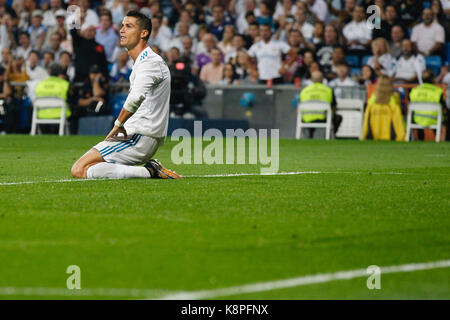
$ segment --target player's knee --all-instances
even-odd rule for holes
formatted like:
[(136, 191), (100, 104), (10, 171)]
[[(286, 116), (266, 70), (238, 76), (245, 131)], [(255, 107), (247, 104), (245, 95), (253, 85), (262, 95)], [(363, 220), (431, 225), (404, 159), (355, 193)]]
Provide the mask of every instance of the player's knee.
[(84, 167), (80, 166), (80, 165), (76, 163), (72, 166), (71, 171), (71, 173), (74, 178), (85, 178), (85, 172)]

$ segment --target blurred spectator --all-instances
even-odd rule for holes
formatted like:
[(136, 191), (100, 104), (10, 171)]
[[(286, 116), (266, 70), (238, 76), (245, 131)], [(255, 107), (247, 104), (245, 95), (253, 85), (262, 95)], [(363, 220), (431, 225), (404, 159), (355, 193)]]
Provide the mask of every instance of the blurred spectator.
[(273, 19), (277, 21), (279, 21), (280, 17), (286, 18), (288, 16), (294, 16), (297, 11), (297, 7), (294, 4), (293, 0), (283, 0), (281, 1), (277, 1), (274, 14), (273, 15)]
[(211, 23), (209, 23), (209, 32), (213, 34), (218, 40), (219, 41), (221, 41), (223, 36), (224, 30), (226, 25), (231, 24), (225, 20), (224, 11), (221, 5), (215, 5), (212, 10), (212, 13), (213, 19)]
[(16, 50), (16, 56), (21, 57), (25, 59), (27, 59), (29, 54), (32, 50), (31, 46), (30, 37), (28, 33), (26, 32), (21, 32), (19, 36), (19, 45)]
[(317, 22), (314, 29), (313, 33), (313, 37), (311, 40), (312, 43), (316, 46), (317, 46), (323, 43), (324, 39), (324, 24), (321, 22)]
[(113, 63), (112, 58), (113, 53), (116, 46), (116, 44), (119, 39), (117, 32), (113, 29), (112, 24), (112, 20), (111, 11), (103, 10), (100, 14), (100, 28), (97, 29), (95, 38), (96, 42), (97, 42), (103, 46), (105, 52), (106, 58), (109, 63)]
[(97, 65), (104, 78), (108, 79), (108, 73), (107, 62), (103, 47), (95, 41), (96, 28), (93, 26), (89, 26), (81, 30), (81, 36), (75, 29), (71, 29), (71, 32), (75, 57), (75, 68), (76, 72), (75, 81), (86, 81), (89, 74), (89, 68), (94, 65)]
[(328, 8), (326, 2), (323, 0), (304, 0), (307, 5), (307, 10), (311, 13), (314, 18), (316, 22), (328, 23), (330, 17), (329, 16)]
[[(349, 86), (355, 86), (356, 84), (353, 79), (349, 76), (349, 67), (348, 65), (344, 60), (336, 65), (336, 71), (337, 77), (328, 83), (330, 87)], [(340, 92), (335, 91), (336, 97), (340, 98)]]
[[(53, 97), (62, 99), (67, 101), (69, 88), (69, 82), (62, 77), (63, 72), (61, 66), (54, 62), (50, 67), (50, 75), (40, 81), (37, 85), (35, 89), (36, 97)], [(61, 108), (40, 108), (37, 114), (38, 118), (43, 119), (55, 119), (61, 117)], [(66, 109), (66, 117), (70, 117), (71, 113), (70, 109)]]
[(225, 56), (229, 54), (230, 52), (234, 51), (234, 48), (232, 44), (233, 38), (235, 34), (235, 27), (232, 25), (226, 25), (225, 27), (222, 41), (219, 42), (217, 46), (222, 52)]
[(314, 25), (315, 25), (316, 20), (314, 15), (308, 8), (308, 6), (306, 2), (303, 1), (305, 0), (299, 0), (296, 2), (297, 12), (303, 12), (306, 16), (306, 20), (309, 24)]
[(51, 52), (47, 51), (43, 53), (42, 65), (48, 73), (49, 72), (50, 66), (55, 60), (55, 55)]
[(441, 55), (442, 53), (443, 45), (445, 41), (445, 33), (444, 29), (440, 24), (433, 21), (433, 14), (430, 8), (423, 11), (422, 18), (423, 22), (420, 24), (415, 26), (412, 31), (411, 39), (414, 45), (417, 50), (417, 52), (425, 56), (432, 55)]
[(183, 48), (182, 52), (182, 56), (187, 62), (190, 66), (193, 74), (197, 74), (198, 72), (198, 67), (196, 63), (196, 55), (194, 51), (192, 38), (188, 36), (186, 36), (181, 39)]
[(217, 48), (213, 48), (211, 51), (211, 62), (202, 67), (200, 74), (200, 79), (207, 84), (215, 84), (219, 83), (222, 79), (224, 67), (222, 60), (223, 58), (221, 50)]
[(63, 37), (62, 31), (66, 33), (65, 34), (67, 37), (67, 33), (65, 24), (66, 10), (62, 9), (58, 9), (55, 13), (55, 24), (49, 27), (47, 27), (46, 38), (44, 44), (45, 46), (49, 46), (51, 37), (55, 32), (59, 33), (61, 37), (61, 41), (65, 40), (67, 38)]
[(296, 29), (292, 29), (289, 34), (289, 40), (288, 44), (290, 45), (290, 49), (286, 55), (279, 73), (283, 75), (284, 82), (293, 83), (294, 79), (294, 75), (297, 69), (303, 67), (303, 59), (300, 54), (301, 50), (300, 42), (303, 38), (300, 31)]
[[(12, 82), (27, 82), (30, 78), (26, 71), (24, 59), (19, 57), (15, 57), (10, 60), (8, 65), (6, 73), (7, 81)], [(18, 99), (22, 99), (24, 92), (24, 86), (14, 86), (13, 91), (14, 97)]]
[(27, 31), (30, 35), (31, 44), (32, 48), (37, 50), (41, 50), (42, 47), (46, 36), (46, 28), (43, 24), (42, 26), (42, 21), (43, 15), (42, 10), (38, 9), (37, 9), (33, 11), (32, 16), (31, 24), (27, 29)]
[(402, 28), (398, 25), (396, 25), (392, 27), (391, 32), (391, 42), (389, 43), (390, 51), (391, 56), (396, 59), (401, 55), (402, 50), (402, 46), (401, 44), (404, 37), (404, 32)]
[(49, 1), (50, 5), (50, 8), (46, 10), (43, 14), (43, 19), (42, 24), (46, 27), (48, 28), (57, 25), (57, 20), (56, 22), (57, 16), (56, 12), (62, 9), (62, 5), (61, 0), (51, 0)]
[(40, 80), (45, 79), (49, 75), (45, 68), (39, 65), (39, 61), (40, 57), (39, 52), (35, 50), (31, 51), (26, 62), (26, 72), (31, 80)]
[(356, 5), (356, 0), (344, 0), (345, 4), (343, 8), (339, 10), (335, 9), (332, 5), (332, 0), (327, 0), (327, 6), (330, 13), (338, 17), (338, 26), (341, 30), (347, 23), (351, 22), (352, 18), (352, 14), (354, 9)]
[(402, 54), (399, 58), (396, 63), (396, 71), (394, 77), (396, 82), (416, 83), (418, 80), (418, 75), (425, 71), (426, 67), (425, 59), (422, 55), (413, 53), (413, 47), (411, 42), (408, 38), (402, 41)]
[(197, 54), (196, 59), (196, 64), (197, 64), (199, 68), (201, 68), (205, 65), (211, 61), (211, 59), (210, 55), (212, 51), (212, 50), (216, 45), (216, 38), (210, 33), (208, 33), (203, 36), (202, 41), (204, 48), (205, 51), (199, 54)]
[(269, 25), (273, 31), (274, 27), (274, 23), (272, 17), (272, 13), (269, 2), (261, 1), (259, 4), (259, 8), (258, 13), (254, 14), (256, 15), (257, 22), (260, 26), (263, 25)]
[(162, 17), (159, 15), (152, 17), (151, 22), (152, 20), (152, 32), (148, 41), (149, 46), (155, 45), (162, 49), (164, 51), (169, 49), (169, 41), (171, 40), (172, 36), (171, 30), (167, 28), (168, 27), (162, 25)]
[(63, 51), (60, 55), (59, 60), (59, 64), (61, 65), (63, 74), (66, 80), (70, 81), (71, 82), (74, 80), (75, 76), (75, 68), (73, 63), (71, 54), (67, 51)]
[(0, 1), (0, 12), (4, 13), (2, 14), (7, 14), (11, 16), (12, 18), (16, 19), (18, 16), (15, 10), (8, 4), (12, 2), (13, 1), (1, 0)]
[(11, 40), (10, 33), (7, 26), (7, 22), (5, 20), (9, 18), (10, 20), (10, 16), (9, 15), (5, 15), (1, 18), (0, 31), (0, 51), (2, 48), (9, 47), (11, 44)]
[(174, 29), (177, 30), (178, 30), (178, 25), (181, 23), (183, 23), (187, 25), (188, 27), (188, 31), (190, 36), (193, 38), (197, 35), (198, 29), (198, 25), (195, 23), (194, 22), (191, 16), (188, 11), (184, 10), (182, 12), (181, 10), (179, 22), (177, 22)]
[(219, 84), (233, 85), (237, 85), (241, 83), (240, 82), (237, 74), (236, 73), (234, 65), (230, 63), (226, 63), (223, 68), (223, 77)]
[(372, 38), (372, 31), (367, 26), (365, 18), (365, 12), (363, 6), (356, 6), (353, 12), (353, 17), (352, 22), (348, 23), (343, 29), (343, 34), (345, 38), (349, 53), (354, 54), (361, 56), (367, 53), (368, 45)]
[(314, 30), (315, 29), (313, 25), (307, 22), (307, 20), (305, 12), (299, 9), (295, 15), (295, 22), (294, 27), (302, 32), (304, 38), (308, 39), (306, 40), (310, 40), (313, 38)]
[(177, 36), (175, 37), (169, 42), (168, 47), (168, 48), (177, 47), (182, 53), (183, 49), (182, 38), (189, 35), (189, 26), (187, 23), (183, 22), (179, 23), (178, 22)]
[(329, 73), (331, 72), (332, 62), (332, 54), (335, 47), (339, 46), (338, 30), (334, 26), (333, 24), (328, 24), (325, 28), (324, 38), (324, 42), (316, 46), (316, 55), (317, 59), (326, 78), (329, 78)]
[(261, 40), (261, 38), (259, 32), (259, 27), (258, 23), (254, 22), (252, 23), (250, 23), (247, 30), (246, 44), (246, 48), (248, 49), (255, 43)]
[(121, 50), (119, 54), (118, 55), (116, 63), (115, 61), (110, 72), (110, 80), (115, 83), (122, 82), (128, 82), (132, 69), (132, 64), (130, 61), (128, 54), (126, 50)]
[[(333, 90), (327, 86), (323, 84), (324, 79), (322, 73), (319, 71), (313, 71), (311, 77), (311, 83), (306, 86), (300, 93), (300, 102), (305, 102), (313, 100), (316, 101), (321, 101), (329, 104), (331, 108), (332, 112), (332, 120), (334, 132), (336, 133), (342, 120), (342, 116), (336, 114), (336, 99)], [(307, 109), (302, 112), (302, 121), (307, 123), (318, 122), (326, 122), (327, 114), (326, 110), (321, 111), (315, 110), (308, 111)], [(310, 128), (309, 130), (311, 139), (314, 134), (315, 128)]]
[(97, 65), (93, 65), (89, 70), (89, 74), (83, 83), (83, 86), (77, 88), (75, 95), (76, 101), (73, 107), (73, 114), (71, 118), (71, 129), (72, 133), (76, 134), (78, 127), (78, 118), (85, 116), (90, 116), (104, 114), (107, 112), (107, 79), (103, 76), (101, 68)]
[(384, 75), (379, 78), (379, 80), (375, 91), (369, 99), (364, 115), (364, 120), (362, 138), (364, 140), (368, 138), (375, 140), (389, 140), (394, 139), (397, 141), (404, 141), (405, 137), (405, 132), (400, 105), (400, 101), (398, 95), (394, 93), (394, 89), (391, 78)]
[(345, 61), (345, 57), (344, 48), (341, 46), (335, 46), (333, 50), (331, 59), (331, 63), (330, 67), (325, 69), (329, 72), (326, 75), (326, 79), (329, 80), (336, 78), (337, 74), (337, 65), (342, 62)]
[(398, 21), (397, 12), (395, 6), (391, 5), (387, 5), (385, 8), (385, 19), (381, 20), (380, 27), (379, 29), (375, 28), (373, 29), (372, 34), (372, 39), (375, 39), (380, 37), (384, 38), (389, 41), (393, 40), (392, 39), (392, 28), (396, 25), (401, 25), (399, 19)]
[(403, 0), (401, 1), (397, 1), (399, 4), (397, 9), (399, 18), (404, 24), (407, 29), (411, 28), (419, 19), (423, 10), (422, 0)]
[[(81, 11), (81, 15), (84, 16), (84, 20), (81, 25), (81, 29), (87, 28), (88, 26), (92, 26), (96, 27), (99, 26), (99, 18), (95, 10), (91, 9), (91, 5), (89, 0), (75, 0), (75, 4), (79, 6)], [(75, 13), (66, 19), (70, 21), (75, 18)]]
[(354, 80), (357, 84), (366, 86), (370, 84), (372, 84), (376, 82), (377, 77), (373, 68), (367, 65), (364, 65), (361, 69), (361, 71), (359, 77), (356, 75), (354, 76)]
[(0, 132), (5, 133), (14, 133), (17, 121), (16, 122), (17, 114), (17, 109), (12, 102), (12, 90), (10, 85), (5, 76), (6, 69), (0, 66), (0, 119), (3, 120), (3, 124), (0, 127)]
[(169, 49), (167, 53), (167, 65), (171, 68), (175, 62), (175, 61), (179, 59), (181, 55), (180, 52), (180, 51), (177, 47), (173, 47)]
[(373, 56), (368, 59), (367, 64), (373, 68), (378, 76), (385, 75), (392, 76), (395, 71), (396, 63), (395, 59), (391, 56), (388, 43), (386, 39), (382, 38), (377, 38), (371, 43)]
[(59, 60), (59, 56), (63, 50), (61, 47), (61, 37), (60, 33), (56, 32), (52, 34), (50, 38), (49, 45), (42, 48), (42, 51), (47, 52), (51, 52), (54, 56), (54, 60)]
[(238, 51), (247, 51), (245, 48), (245, 41), (243, 36), (239, 34), (237, 34), (233, 36), (232, 43), (232, 50), (227, 53), (224, 60), (226, 62), (230, 62), (231, 59), (235, 59)]
[(61, 42), (60, 46), (62, 50), (69, 52), (71, 55), (73, 52), (73, 43), (72, 39), (69, 39), (67, 33), (68, 32), (64, 29), (59, 29), (58, 32), (61, 36)]
[(31, 18), (33, 13), (37, 6), (36, 2), (33, 0), (25, 0), (21, 1), (16, 1), (13, 5), (14, 10), (18, 13), (19, 13), (19, 24), (18, 26), (20, 30), (25, 30), (29, 27)]
[(237, 75), (240, 80), (240, 83), (254, 83), (258, 82), (257, 71), (255, 74), (254, 68), (251, 63), (249, 55), (245, 52), (241, 50), (236, 53), (236, 57), (234, 62), (235, 70)]
[[(434, 76), (432, 70), (425, 70), (422, 75), (423, 84), (415, 87), (411, 90), (409, 94), (409, 98), (410, 102), (422, 102), (435, 103), (440, 104), (443, 109), (443, 113), (447, 113), (447, 108), (445, 108), (444, 96), (444, 92), (441, 87), (437, 86), (433, 84), (433, 80)], [(413, 114), (413, 122), (422, 126), (426, 127), (437, 124), (438, 111), (419, 110), (415, 110)], [(424, 134), (423, 130), (419, 130), (419, 139), (422, 140), (424, 139)], [(447, 123), (449, 122), (447, 119)], [(449, 137), (447, 134), (447, 138)]]
[(10, 48), (8, 47), (4, 47), (1, 51), (1, 66), (5, 69), (7, 70), (11, 61), (12, 61), (12, 53)]
[(248, 52), (250, 56), (256, 59), (260, 83), (266, 83), (267, 80), (272, 79), (274, 84), (283, 83), (283, 79), (279, 71), (281, 69), (282, 55), (287, 53), (290, 49), (289, 45), (284, 42), (271, 40), (272, 32), (269, 25), (260, 25), (260, 34), (263, 39), (251, 46)]

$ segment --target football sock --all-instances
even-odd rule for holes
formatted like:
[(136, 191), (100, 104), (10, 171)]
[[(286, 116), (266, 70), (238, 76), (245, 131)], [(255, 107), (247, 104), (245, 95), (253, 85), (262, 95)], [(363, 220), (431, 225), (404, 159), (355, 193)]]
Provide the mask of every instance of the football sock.
[(115, 179), (138, 178), (150, 178), (150, 174), (148, 170), (144, 167), (136, 166), (129, 166), (125, 165), (103, 162), (92, 166), (88, 168), (87, 173), (87, 178), (104, 178)]

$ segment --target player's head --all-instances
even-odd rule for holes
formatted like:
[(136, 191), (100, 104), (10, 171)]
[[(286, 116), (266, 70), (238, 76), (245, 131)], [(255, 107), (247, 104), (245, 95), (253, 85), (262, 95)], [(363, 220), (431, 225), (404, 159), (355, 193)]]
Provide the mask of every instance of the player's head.
[(133, 48), (141, 42), (147, 43), (148, 40), (152, 31), (152, 25), (151, 21), (147, 16), (143, 14), (138, 11), (132, 10), (124, 17), (120, 31), (120, 46), (126, 47), (129, 50)]

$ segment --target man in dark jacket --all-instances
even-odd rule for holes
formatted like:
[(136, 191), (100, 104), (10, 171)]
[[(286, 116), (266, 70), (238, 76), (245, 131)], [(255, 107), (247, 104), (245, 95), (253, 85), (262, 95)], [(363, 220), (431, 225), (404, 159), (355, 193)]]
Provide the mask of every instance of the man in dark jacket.
[(98, 66), (103, 76), (108, 80), (108, 70), (106, 56), (103, 47), (95, 41), (96, 30), (94, 26), (89, 26), (81, 31), (81, 35), (75, 28), (70, 31), (72, 36), (73, 44), (73, 48), (75, 56), (75, 82), (84, 82), (89, 76), (89, 71), (91, 66), (96, 65)]

